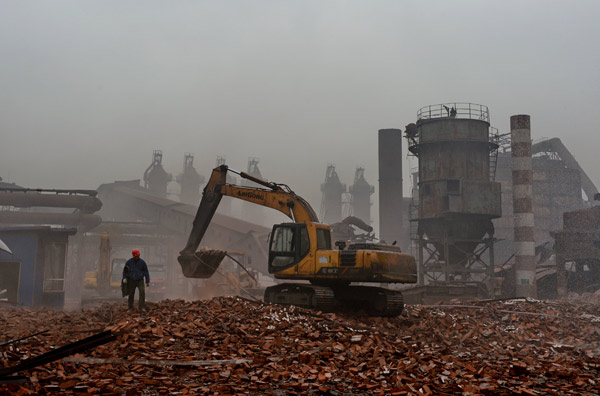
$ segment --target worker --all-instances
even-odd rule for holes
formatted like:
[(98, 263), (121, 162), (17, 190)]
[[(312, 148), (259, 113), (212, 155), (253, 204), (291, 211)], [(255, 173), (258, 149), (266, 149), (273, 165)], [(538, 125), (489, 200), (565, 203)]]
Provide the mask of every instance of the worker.
[(442, 105), (445, 110), (446, 110), (448, 117), (450, 116), (450, 111), (449, 107), (445, 106), (447, 105)]
[(139, 295), (138, 308), (141, 310), (145, 310), (145, 295), (144, 278), (146, 282), (146, 287), (148, 287), (150, 282), (150, 276), (146, 262), (140, 258), (140, 252), (137, 248), (132, 251), (132, 257), (127, 261), (123, 270), (122, 283), (127, 284), (128, 296), (128, 310), (132, 310), (133, 306), (135, 291), (136, 287), (139, 291)]

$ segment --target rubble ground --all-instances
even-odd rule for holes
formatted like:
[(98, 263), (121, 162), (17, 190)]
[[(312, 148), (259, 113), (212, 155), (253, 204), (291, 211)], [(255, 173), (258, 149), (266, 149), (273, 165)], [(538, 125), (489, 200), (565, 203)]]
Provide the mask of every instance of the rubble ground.
[(600, 302), (516, 300), (459, 302), (430, 306), (408, 306), (398, 318), (357, 317), (317, 312), (295, 307), (275, 306), (234, 297), (222, 297), (203, 301), (167, 300), (150, 304), (147, 312), (127, 312), (125, 304), (119, 303), (76, 312), (62, 312), (0, 306), (1, 343), (46, 329), (50, 331), (22, 341), (0, 347), (0, 367), (12, 366), (23, 360), (104, 330), (111, 330), (118, 336), (116, 341), (74, 356), (23, 372), (32, 381), (21, 384), (0, 385), (1, 395), (57, 394), (150, 395), (289, 395), (600, 395)]

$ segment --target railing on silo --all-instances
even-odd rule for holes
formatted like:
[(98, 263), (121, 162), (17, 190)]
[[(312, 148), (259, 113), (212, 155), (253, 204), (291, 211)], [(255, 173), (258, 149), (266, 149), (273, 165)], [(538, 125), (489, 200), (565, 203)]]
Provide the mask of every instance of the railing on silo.
[(490, 118), (489, 114), (489, 110), (487, 106), (473, 103), (455, 102), (451, 102), (447, 103), (444, 103), (426, 106), (420, 109), (417, 113), (417, 120), (439, 118), (456, 118), (482, 120), (489, 123)]

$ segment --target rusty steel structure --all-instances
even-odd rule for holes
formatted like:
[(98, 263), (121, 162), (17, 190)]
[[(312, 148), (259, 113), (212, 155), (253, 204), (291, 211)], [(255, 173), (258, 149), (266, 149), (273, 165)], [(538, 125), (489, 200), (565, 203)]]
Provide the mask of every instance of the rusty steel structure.
[(409, 144), (409, 151), (418, 158), (418, 217), (412, 220), (418, 223), (416, 235), (418, 248), (419, 278), (420, 285), (474, 285), (488, 296), (493, 296), (494, 254), (494, 228), (491, 220), (501, 216), (500, 184), (490, 180), (490, 158), (495, 158), (499, 146), (490, 137), (489, 111), (487, 106), (469, 103), (445, 103), (424, 107), (418, 111), (416, 124), (407, 125), (405, 135)]

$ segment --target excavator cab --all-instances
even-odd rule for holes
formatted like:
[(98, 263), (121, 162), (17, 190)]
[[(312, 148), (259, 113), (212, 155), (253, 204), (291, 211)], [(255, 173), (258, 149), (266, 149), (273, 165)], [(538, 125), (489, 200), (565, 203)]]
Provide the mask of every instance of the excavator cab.
[(308, 254), (310, 250), (310, 241), (306, 224), (302, 223), (283, 223), (273, 227), (269, 244), (269, 256), (268, 269), (269, 273), (275, 273), (290, 267), (296, 264)]
[[(306, 223), (283, 223), (273, 226), (269, 242), (269, 253), (268, 270), (271, 274), (280, 272), (299, 263), (306, 257), (311, 250), (331, 250), (331, 234), (328, 226), (314, 224), (309, 228)], [(316, 237), (312, 238), (316, 243), (316, 247), (311, 249), (311, 231), (316, 233)]]

